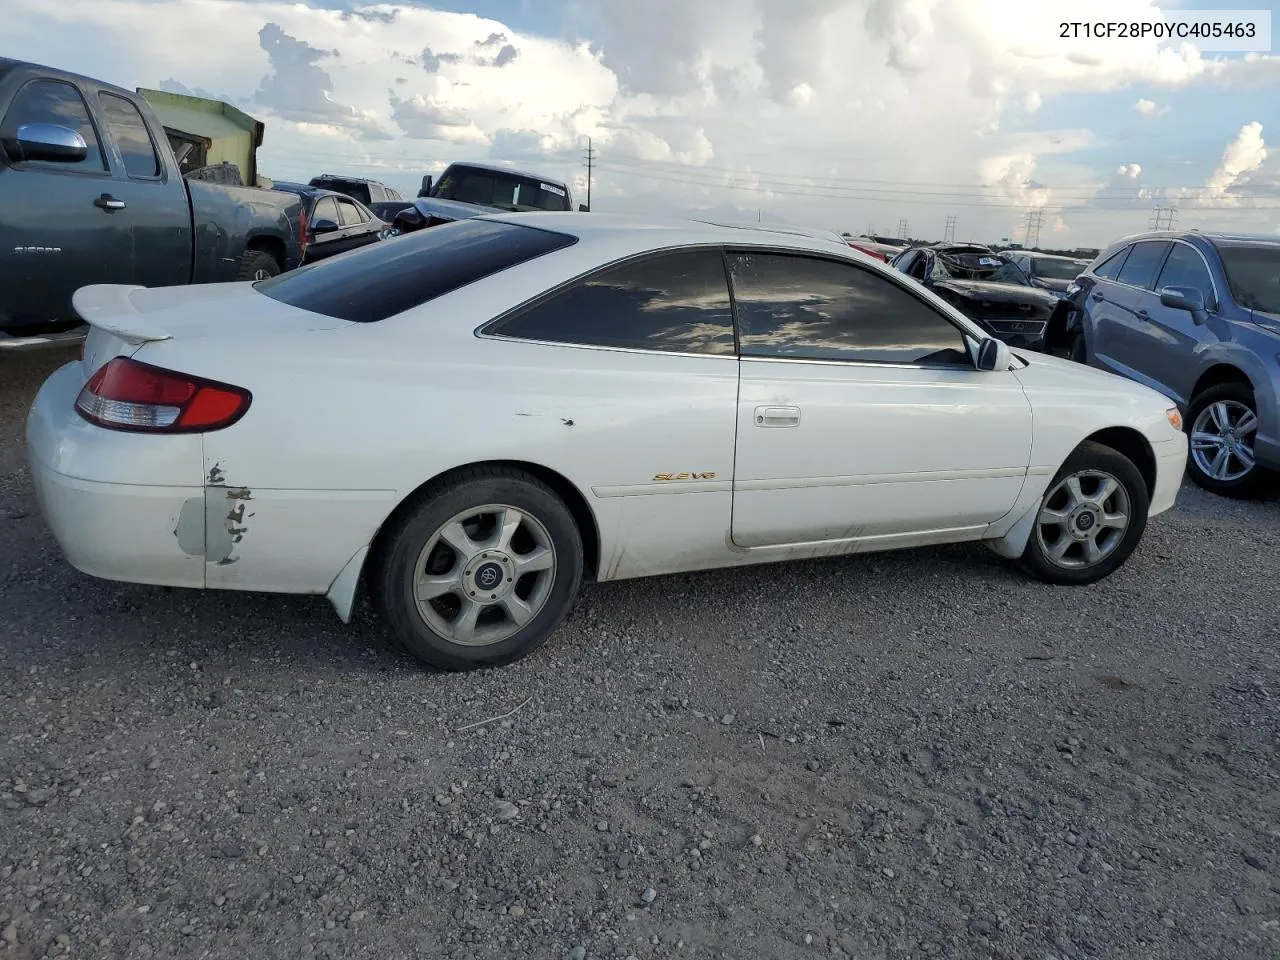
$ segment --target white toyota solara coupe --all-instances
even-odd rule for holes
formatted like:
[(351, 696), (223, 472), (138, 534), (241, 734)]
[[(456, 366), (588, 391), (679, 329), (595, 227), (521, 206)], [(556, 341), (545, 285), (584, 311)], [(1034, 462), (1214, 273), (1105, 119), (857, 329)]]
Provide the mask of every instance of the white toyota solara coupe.
[(835, 241), (778, 231), (572, 213), (487, 215), (406, 235), (264, 281), (168, 288), (95, 284), (78, 291), (74, 305), (91, 327), (82, 360), (59, 368), (40, 389), (28, 421), (29, 456), (43, 514), (73, 566), (105, 579), (163, 585), (325, 595), (348, 621), (362, 576), (397, 641), (431, 667), (461, 669), (507, 663), (536, 649), (565, 617), (584, 578), (603, 580), (980, 539), (1042, 580), (1085, 585), (1114, 572), (1138, 545), (1149, 517), (1173, 506), (1188, 450), (1176, 407), (1156, 392), (1109, 374), (1037, 354), (1015, 354), (907, 278)]

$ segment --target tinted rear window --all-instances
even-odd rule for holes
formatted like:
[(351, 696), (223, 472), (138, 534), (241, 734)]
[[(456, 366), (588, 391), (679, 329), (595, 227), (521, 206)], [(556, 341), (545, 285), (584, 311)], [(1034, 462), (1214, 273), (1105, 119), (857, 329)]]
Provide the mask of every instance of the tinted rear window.
[(375, 322), (402, 312), (488, 276), (576, 243), (575, 237), (538, 228), (477, 219), (470, 219), (437, 226), (374, 244), (256, 283), (255, 289), (268, 297), (304, 310), (353, 322)]

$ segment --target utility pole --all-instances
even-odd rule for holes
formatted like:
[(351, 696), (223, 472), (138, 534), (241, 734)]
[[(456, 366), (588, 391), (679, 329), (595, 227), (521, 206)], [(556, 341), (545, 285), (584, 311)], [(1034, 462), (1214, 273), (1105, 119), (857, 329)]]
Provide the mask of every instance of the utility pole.
[(869, 237), (875, 235), (875, 225), (873, 222), (869, 222), (867, 226), (866, 233), (865, 235)]
[(907, 219), (900, 219), (898, 223), (898, 229), (897, 236), (901, 239), (909, 239), (908, 235), (909, 225)]
[(592, 138), (588, 137), (588, 145), (585, 157), (587, 168), (588, 180), (587, 185), (586, 208), (589, 213), (591, 210), (591, 199), (593, 175), (593, 168), (595, 156), (592, 143)]
[(957, 215), (947, 215), (944, 230), (944, 242), (950, 242), (954, 241), (957, 219)]

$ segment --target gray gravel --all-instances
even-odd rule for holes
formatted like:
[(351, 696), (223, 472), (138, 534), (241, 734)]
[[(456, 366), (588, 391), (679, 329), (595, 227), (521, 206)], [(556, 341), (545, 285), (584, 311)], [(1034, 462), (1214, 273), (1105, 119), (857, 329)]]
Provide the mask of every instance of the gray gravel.
[(66, 353), (0, 360), (0, 958), (129, 957), (739, 958), (1274, 958), (1280, 950), (1280, 503), (1231, 504), (1186, 487), (1176, 512), (1154, 521), (1142, 550), (1110, 582), (1082, 591), (1031, 583), (979, 547), (952, 547), (592, 587), (565, 628), (533, 658), (489, 674), (431, 676), (386, 648), (367, 608), (346, 628), (322, 600), (155, 589), (93, 581), (65, 565), (37, 514), (21, 448), (21, 418), (36, 384)]

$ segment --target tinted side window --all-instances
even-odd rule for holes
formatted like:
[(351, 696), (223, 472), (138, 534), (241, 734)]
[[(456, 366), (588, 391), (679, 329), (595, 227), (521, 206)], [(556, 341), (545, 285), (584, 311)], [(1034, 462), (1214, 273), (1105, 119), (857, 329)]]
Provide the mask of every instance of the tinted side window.
[(961, 332), (938, 312), (889, 280), (857, 266), (798, 255), (742, 253), (730, 257), (733, 288), (738, 313), (740, 352), (746, 356), (927, 364), (970, 363)]
[(254, 284), (259, 293), (301, 309), (353, 322), (375, 322), (405, 311), (501, 271), (576, 243), (576, 237), (528, 226), (469, 219), (407, 234), (393, 242), (371, 244), (339, 257), (326, 259)]
[(79, 133), (87, 145), (86, 157), (78, 163), (60, 162), (55, 165), (60, 169), (100, 172), (107, 169), (97, 134), (89, 115), (87, 107), (78, 90), (69, 83), (51, 80), (34, 80), (24, 85), (15, 96), (0, 126), (0, 138), (15, 139), (20, 126), (27, 124), (46, 123), (67, 127)]
[(1117, 279), (1121, 282), (1148, 289), (1152, 287), (1162, 259), (1169, 246), (1168, 241), (1147, 241), (1134, 244), (1131, 253), (1121, 269)]
[(1094, 271), (1095, 275), (1105, 279), (1116, 280), (1131, 248), (1126, 246), (1103, 262)]
[(1188, 287), (1201, 291), (1207, 305), (1213, 302), (1213, 287), (1209, 274), (1199, 253), (1185, 243), (1175, 243), (1162, 269), (1156, 285), (1157, 290), (1170, 286)]
[(146, 178), (157, 178), (161, 172), (160, 162), (143, 119), (137, 107), (127, 100), (115, 95), (103, 93), (101, 99), (108, 127), (119, 148), (129, 177)]
[(676, 252), (646, 258), (603, 270), (559, 293), (499, 322), (487, 331), (500, 336), (574, 344), (691, 353), (730, 355), (734, 353), (732, 313), (722, 255), (718, 249)]
[(328, 220), (336, 224), (340, 224), (337, 205), (332, 197), (322, 197), (316, 204), (313, 216), (313, 222), (317, 222), (321, 220)]
[(365, 222), (365, 218), (355, 204), (346, 200), (339, 200), (337, 203), (343, 226), (351, 226), (358, 225)]

